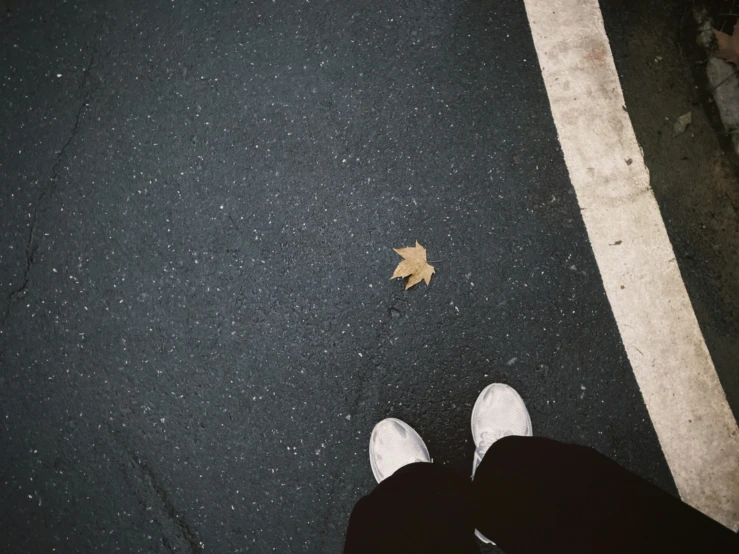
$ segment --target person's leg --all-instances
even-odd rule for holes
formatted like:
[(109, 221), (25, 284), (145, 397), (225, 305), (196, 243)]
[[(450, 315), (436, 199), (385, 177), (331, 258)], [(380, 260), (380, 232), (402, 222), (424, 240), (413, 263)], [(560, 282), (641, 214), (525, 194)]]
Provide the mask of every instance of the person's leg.
[[(476, 471), (490, 446), (502, 438), (508, 436), (531, 436), (533, 432), (530, 417), (523, 400), (513, 388), (505, 384), (493, 383), (485, 388), (479, 395), (473, 408), (471, 419), (471, 432), (476, 449), (473, 458), (472, 477), (475, 478)], [(479, 526), (475, 533), (478, 538), (484, 542), (493, 544), (493, 540), (480, 531)]]
[(359, 500), (351, 514), (344, 550), (345, 554), (393, 553), (404, 554), (420, 553), (479, 554), (472, 522), (470, 480), (446, 468), (432, 463), (415, 463), (404, 467), (382, 482), (368, 495)]
[(372, 470), (379, 484), (370, 494), (359, 500), (350, 517), (344, 550), (345, 554), (381, 553), (386, 554), (400, 553), (407, 554), (432, 552), (442, 554), (479, 554), (474, 535), (471, 506), (471, 485), (469, 479), (456, 474), (449, 469), (433, 464), (423, 441), (410, 426), (396, 419), (387, 419), (380, 422), (373, 431), (370, 443), (370, 458)]
[(473, 486), (476, 527), (509, 554), (532, 554), (562, 549), (572, 553), (652, 553), (739, 552), (739, 540), (733, 532), (590, 448), (560, 443), (552, 440), (535, 437), (508, 436), (497, 441), (489, 447), (475, 474)]

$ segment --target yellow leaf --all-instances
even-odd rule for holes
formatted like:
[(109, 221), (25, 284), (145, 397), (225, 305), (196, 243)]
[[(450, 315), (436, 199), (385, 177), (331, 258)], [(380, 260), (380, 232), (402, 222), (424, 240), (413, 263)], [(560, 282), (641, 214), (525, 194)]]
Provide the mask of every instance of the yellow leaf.
[(396, 268), (391, 279), (409, 277), (406, 287), (406, 290), (417, 284), (422, 280), (429, 286), (431, 277), (435, 272), (435, 268), (427, 263), (426, 249), (416, 241), (415, 247), (411, 247), (394, 249), (403, 259)]
[(739, 20), (734, 28), (732, 36), (714, 29), (718, 46), (715, 55), (720, 58), (739, 67)]

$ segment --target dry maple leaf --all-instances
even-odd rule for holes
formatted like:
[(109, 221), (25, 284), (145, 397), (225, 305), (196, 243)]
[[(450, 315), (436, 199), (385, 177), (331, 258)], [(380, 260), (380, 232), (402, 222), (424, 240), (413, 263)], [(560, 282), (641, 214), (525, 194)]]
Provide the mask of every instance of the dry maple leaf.
[(729, 35), (721, 31), (714, 29), (718, 44), (718, 47), (714, 55), (722, 59), (739, 67), (739, 20), (734, 27), (733, 34)]
[(431, 277), (435, 272), (435, 268), (427, 263), (426, 249), (416, 241), (415, 247), (411, 247), (394, 249), (403, 259), (396, 268), (391, 279), (409, 277), (406, 287), (406, 290), (417, 284), (423, 279), (429, 286)]

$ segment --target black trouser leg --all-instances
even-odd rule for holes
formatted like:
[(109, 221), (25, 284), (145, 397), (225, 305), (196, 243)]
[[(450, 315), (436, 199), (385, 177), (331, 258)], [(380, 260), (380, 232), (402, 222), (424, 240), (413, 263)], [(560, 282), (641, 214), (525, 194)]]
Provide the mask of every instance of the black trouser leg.
[(739, 553), (739, 536), (711, 519), (590, 448), (566, 444), (543, 438), (514, 436), (501, 439), (491, 446), (477, 470), (473, 484), (466, 478), (435, 464), (412, 464), (401, 469), (356, 504), (350, 519), (345, 554), (434, 552), (479, 553), (472, 533), (475, 526), (508, 554), (540, 554), (552, 552), (585, 553)]
[(739, 539), (733, 532), (590, 448), (565, 444), (544, 438), (511, 436), (501, 439), (491, 446), (476, 472), (473, 489), (475, 526), (486, 536), (497, 543), (508, 554), (528, 554), (564, 551), (570, 553), (657, 553), (739, 553)]
[(475, 540), (471, 506), (471, 484), (469, 478), (460, 475), (440, 465), (431, 463), (413, 463), (402, 468), (381, 483), (368, 495), (359, 500), (351, 514), (344, 551), (345, 554), (410, 554), (414, 553), (457, 554), (480, 554)]

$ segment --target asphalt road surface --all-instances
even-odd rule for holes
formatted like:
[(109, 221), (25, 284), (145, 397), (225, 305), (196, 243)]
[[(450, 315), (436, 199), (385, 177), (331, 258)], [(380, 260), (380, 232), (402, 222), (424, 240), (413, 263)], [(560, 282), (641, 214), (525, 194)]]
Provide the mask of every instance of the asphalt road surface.
[[(468, 421), (479, 390), (495, 380), (511, 384), (525, 397), (536, 434), (592, 446), (671, 492), (676, 492), (609, 308), (560, 149), (522, 1), (412, 2), (397, 1), (111, 2), (80, 1), (75, 3), (28, 2), (0, 22), (0, 243), (0, 438), (0, 550), (14, 552), (340, 552), (351, 507), (374, 483), (367, 456), (368, 436), (375, 422), (390, 415), (407, 421), (424, 437), (435, 461), (469, 473), (473, 450)], [(405, 291), (402, 281), (389, 279), (399, 259), (393, 250), (419, 240), (438, 269), (431, 283)]]

